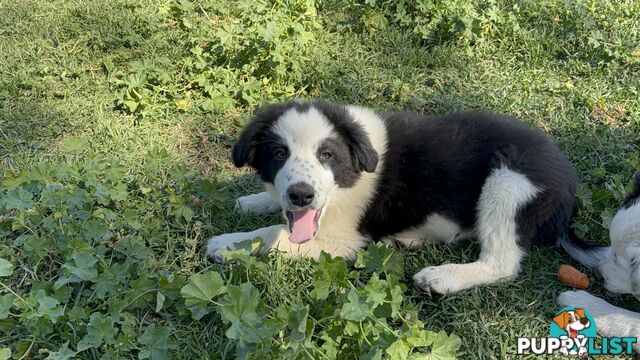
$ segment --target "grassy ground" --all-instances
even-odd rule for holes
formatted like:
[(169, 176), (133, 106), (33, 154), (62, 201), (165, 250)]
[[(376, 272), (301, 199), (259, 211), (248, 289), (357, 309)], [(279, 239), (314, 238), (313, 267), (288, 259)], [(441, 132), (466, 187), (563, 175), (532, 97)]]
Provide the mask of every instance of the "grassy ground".
[[(146, 270), (155, 281), (170, 272), (182, 278), (205, 269), (220, 269), (205, 258), (201, 247), (211, 234), (248, 230), (278, 221), (275, 217), (238, 216), (232, 213), (233, 198), (260, 188), (249, 171), (234, 169), (228, 160), (231, 143), (251, 109), (261, 101), (303, 96), (361, 104), (378, 109), (407, 109), (435, 114), (464, 109), (488, 109), (508, 113), (545, 130), (557, 141), (578, 169), (582, 180), (579, 195), (583, 205), (575, 224), (578, 232), (598, 242), (607, 242), (607, 223), (624, 194), (634, 167), (638, 167), (638, 142), (640, 138), (640, 88), (639, 43), (626, 39), (626, 33), (637, 34), (640, 27), (633, 3), (609, 4), (581, 2), (586, 10), (564, 9), (564, 2), (547, 1), (544, 11), (531, 4), (522, 7), (515, 20), (502, 13), (487, 25), (482, 10), (476, 19), (485, 29), (468, 35), (445, 25), (425, 34), (395, 22), (393, 5), (349, 6), (335, 1), (316, 5), (317, 13), (294, 12), (305, 29), (298, 37), (309, 37), (303, 45), (281, 37), (282, 50), (266, 40), (258, 53), (243, 51), (241, 40), (251, 44), (253, 32), (272, 16), (282, 25), (277, 11), (266, 9), (257, 21), (213, 2), (191, 7), (187, 2), (131, 1), (0, 1), (0, 165), (3, 192), (15, 185), (16, 174), (26, 172), (35, 176), (38, 164), (76, 164), (98, 157), (120, 165), (129, 198), (112, 209), (119, 214), (129, 206), (142, 224), (143, 252), (128, 277), (142, 279)], [(546, 336), (558, 293), (566, 289), (554, 279), (558, 264), (571, 261), (555, 248), (535, 248), (524, 263), (522, 275), (515, 282), (479, 287), (440, 299), (426, 298), (409, 284), (408, 294), (427, 329), (451, 331), (461, 337), (460, 359), (512, 359), (517, 336)], [(168, 325), (175, 358), (232, 357), (233, 348), (219, 319), (195, 322), (177, 305), (153, 312), (158, 300), (143, 291), (129, 299), (135, 306), (117, 321), (119, 334), (138, 339), (150, 321)], [(13, 262), (17, 269), (5, 284), (24, 296), (34, 289), (43, 289), (56, 298), (84, 298), (84, 284), (52, 289), (51, 283), (65, 274), (61, 267), (67, 261), (60, 247), (48, 254), (26, 249), (15, 240), (22, 230), (6, 226), (8, 215), (1, 213), (0, 256)], [(0, 321), (0, 346), (27, 357), (45, 357), (68, 341), (73, 349), (81, 336), (69, 335), (75, 326), (41, 325), (42, 334), (26, 332), (33, 324), (10, 318)], [(304, 300), (305, 284), (299, 277), (311, 273), (309, 261), (289, 261), (277, 256), (267, 259), (273, 278), (257, 281), (269, 302)], [(406, 278), (426, 265), (473, 260), (479, 251), (475, 245), (466, 243), (449, 247), (430, 245), (406, 256)], [(234, 33), (221, 48), (214, 44), (234, 18), (246, 27), (247, 34)], [(129, 235), (112, 220), (104, 244), (115, 246)], [(107, 348), (115, 358), (133, 356), (145, 347), (112, 345)], [(66, 323), (84, 323), (96, 307), (94, 295), (86, 296), (92, 300)], [(612, 302), (640, 309), (629, 297), (609, 296), (596, 284), (592, 290)], [(596, 45), (586, 40), (598, 27), (610, 33)], [(84, 185), (90, 174), (86, 169), (68, 177)], [(100, 358), (101, 350), (95, 347), (77, 355), (84, 358)], [(275, 54), (282, 56), (282, 69), (262, 58)], [(594, 18), (593, 30), (579, 28), (589, 16)], [(174, 170), (154, 170), (153, 161), (159, 161)], [(201, 185), (206, 178), (214, 182), (215, 192)], [(230, 72), (206, 73), (210, 68), (235, 69)], [(167, 295), (167, 304), (180, 303), (178, 296)], [(498, 2), (506, 15), (513, 3)], [(68, 312), (78, 304), (61, 301)], [(105, 247), (94, 246), (97, 254), (106, 253)], [(304, 9), (307, 3), (298, 0), (294, 5)], [(179, 171), (170, 164), (186, 164)], [(199, 78), (204, 73), (211, 85)]]

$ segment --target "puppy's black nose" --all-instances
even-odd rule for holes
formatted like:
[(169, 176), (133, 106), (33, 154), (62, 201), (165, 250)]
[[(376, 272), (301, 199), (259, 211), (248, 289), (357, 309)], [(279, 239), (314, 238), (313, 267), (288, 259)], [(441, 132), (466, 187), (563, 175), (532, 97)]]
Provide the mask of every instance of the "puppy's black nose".
[(587, 325), (585, 324), (589, 323), (589, 320), (586, 318), (582, 318), (581, 317), (580, 322), (582, 325)]
[(314, 189), (309, 185), (303, 182), (299, 182), (290, 186), (288, 189), (288, 194), (290, 202), (295, 205), (303, 207), (309, 205), (313, 201), (314, 197)]

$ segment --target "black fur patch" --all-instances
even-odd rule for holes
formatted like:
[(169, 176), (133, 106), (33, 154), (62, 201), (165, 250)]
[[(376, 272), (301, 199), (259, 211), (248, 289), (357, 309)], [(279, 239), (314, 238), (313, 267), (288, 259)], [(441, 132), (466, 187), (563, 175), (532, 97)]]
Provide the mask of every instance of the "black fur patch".
[(504, 166), (526, 176), (534, 185), (542, 190), (532, 202), (521, 209), (517, 216), (518, 231), (521, 245), (526, 247), (531, 241), (540, 240), (555, 241), (558, 236), (566, 232), (576, 203), (574, 195), (577, 183), (577, 177), (572, 165), (554, 144), (540, 131), (507, 116), (480, 112), (455, 113), (439, 117), (430, 117), (408, 112), (389, 114), (386, 118), (388, 146), (375, 197), (361, 221), (360, 231), (375, 239), (400, 232), (423, 223), (429, 214), (438, 213), (454, 221), (465, 229), (472, 229), (475, 225), (477, 204), (482, 187), (487, 177), (494, 168)]
[[(342, 188), (347, 188), (353, 186), (360, 176), (360, 169), (352, 163), (352, 156), (349, 147), (344, 139), (340, 138), (330, 138), (323, 141), (322, 145), (319, 147), (317, 155), (318, 159), (325, 167), (329, 167), (332, 171), (335, 183)], [(324, 160), (321, 157), (323, 153), (329, 151), (332, 155), (330, 159)]]

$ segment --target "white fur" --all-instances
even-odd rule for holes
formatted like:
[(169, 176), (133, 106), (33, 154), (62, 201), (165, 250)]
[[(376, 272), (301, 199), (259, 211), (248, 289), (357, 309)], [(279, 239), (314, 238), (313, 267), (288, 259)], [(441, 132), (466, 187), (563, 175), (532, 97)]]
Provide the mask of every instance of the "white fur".
[[(559, 295), (557, 300), (559, 307), (565, 307), (569, 306), (583, 308), (592, 315), (596, 323), (597, 330), (600, 335), (604, 337), (640, 337), (640, 314), (614, 306), (603, 300), (584, 291), (566, 291)], [(636, 343), (634, 346), (635, 352), (640, 352), (640, 344)]]
[(620, 209), (613, 218), (610, 228), (611, 249), (607, 257), (599, 264), (598, 269), (604, 280), (604, 286), (610, 291), (623, 294), (629, 293), (635, 295), (640, 299), (640, 289), (636, 289), (640, 283), (640, 275), (638, 272), (638, 265), (632, 266), (632, 259), (640, 257), (640, 202), (636, 202), (634, 205), (624, 209)]
[[(260, 236), (265, 240), (264, 250), (275, 249), (294, 255), (310, 256), (316, 258), (324, 251), (336, 256), (352, 259), (358, 249), (364, 247), (369, 240), (358, 231), (359, 220), (375, 194), (371, 189), (375, 188), (379, 176), (377, 172), (369, 173), (363, 171), (355, 185), (350, 188), (338, 188), (333, 182), (333, 174), (329, 169), (324, 169), (315, 156), (318, 145), (327, 137), (332, 136), (333, 127), (322, 114), (312, 107), (309, 111), (301, 114), (294, 109), (288, 111), (276, 122), (275, 131), (286, 140), (292, 156), (278, 173), (275, 180), (275, 186), (267, 186), (267, 191), (282, 204), (287, 206), (289, 200), (285, 198), (288, 186), (298, 181), (304, 181), (313, 185), (316, 192), (313, 206), (324, 206), (321, 221), (332, 226), (319, 226), (316, 236), (312, 240), (300, 245), (291, 243), (288, 239), (289, 233), (285, 226), (280, 226), (275, 233), (273, 226), (251, 232), (227, 234), (214, 237), (209, 240), (207, 250), (210, 256), (219, 258), (221, 253), (234, 243)], [(360, 124), (368, 135), (371, 143), (379, 157), (377, 169), (382, 166), (387, 146), (386, 128), (382, 119), (371, 110), (356, 106), (349, 106), (348, 110), (356, 122)], [(299, 167), (300, 161), (306, 161), (315, 166), (309, 171)], [(294, 157), (300, 159), (294, 167)]]
[(238, 213), (254, 214), (258, 215), (272, 213), (279, 211), (281, 207), (279, 203), (273, 199), (273, 195), (266, 191), (259, 193), (241, 197), (236, 200), (235, 209)]
[(518, 210), (533, 199), (539, 191), (525, 176), (504, 166), (492, 171), (485, 181), (478, 202), (476, 232), (481, 243), (481, 253), (478, 261), (466, 264), (449, 264), (427, 267), (414, 275), (414, 279), (421, 288), (441, 294), (446, 294), (469, 288), (481, 284), (486, 284), (515, 277), (518, 273), (520, 268), (520, 262), (524, 254), (518, 245), (518, 237), (516, 231), (516, 215)]
[(423, 239), (432, 242), (443, 242), (448, 244), (461, 239), (473, 236), (473, 230), (463, 231), (459, 225), (445, 216), (436, 213), (429, 215), (423, 223), (419, 226), (384, 238), (382, 241), (392, 246), (399, 244), (408, 249), (416, 249), (420, 247)]
[(289, 157), (276, 176), (274, 182), (278, 197), (283, 209), (289, 208), (288, 190), (291, 185), (301, 182), (311, 185), (314, 189), (315, 195), (311, 208), (318, 209), (323, 207), (326, 202), (327, 198), (336, 187), (331, 169), (327, 168), (321, 164), (316, 155), (321, 142), (334, 134), (334, 128), (326, 118), (316, 108), (311, 108), (306, 112), (300, 113), (294, 107), (281, 116), (274, 126), (274, 133), (280, 136), (285, 141), (290, 153)]
[(235, 244), (247, 240), (251, 240), (256, 238), (260, 238), (264, 241), (266, 245), (277, 242), (280, 239), (288, 239), (288, 232), (285, 225), (275, 225), (248, 232), (242, 232), (232, 233), (215, 236), (209, 239), (207, 247), (207, 254), (218, 261), (222, 260), (223, 251), (234, 249)]

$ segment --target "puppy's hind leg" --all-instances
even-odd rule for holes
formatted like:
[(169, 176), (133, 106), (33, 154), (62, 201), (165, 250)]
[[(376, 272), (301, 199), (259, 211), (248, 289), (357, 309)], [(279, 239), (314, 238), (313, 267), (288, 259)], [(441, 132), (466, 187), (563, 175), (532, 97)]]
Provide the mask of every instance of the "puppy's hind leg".
[(281, 208), (280, 204), (273, 199), (269, 192), (263, 192), (240, 197), (236, 200), (235, 209), (238, 213), (255, 214), (257, 215), (278, 212)]
[(519, 273), (521, 260), (525, 254), (518, 244), (519, 240), (516, 217), (519, 210), (534, 199), (539, 190), (526, 176), (510, 169), (505, 165), (501, 164), (492, 171), (485, 181), (477, 205), (476, 228), (477, 235), (481, 243), (481, 251), (479, 259), (475, 262), (466, 264), (448, 264), (424, 268), (413, 277), (419, 287), (427, 291), (442, 294), (448, 294), (482, 284), (489, 284), (505, 279), (513, 278)]

